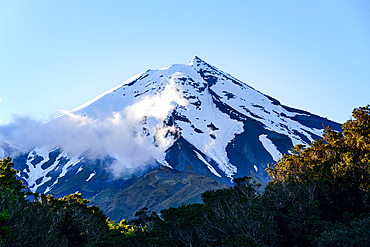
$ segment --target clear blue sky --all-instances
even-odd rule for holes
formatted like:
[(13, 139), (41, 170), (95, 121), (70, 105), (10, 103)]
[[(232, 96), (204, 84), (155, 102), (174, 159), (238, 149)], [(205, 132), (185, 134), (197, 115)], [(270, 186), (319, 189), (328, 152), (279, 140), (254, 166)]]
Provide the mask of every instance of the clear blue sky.
[(238, 78), (256, 89), (277, 99), (283, 104), (308, 111), (339, 122), (349, 119), (352, 109), (370, 103), (370, 1), (312, 1), (232, 1), (203, 0), (191, 1), (100, 1), (0, 0), (0, 124), (8, 123), (13, 115), (28, 115), (40, 120), (47, 120), (60, 114), (59, 110), (70, 110), (117, 85), (126, 79), (149, 68), (155, 69), (176, 63), (188, 64), (195, 55)]

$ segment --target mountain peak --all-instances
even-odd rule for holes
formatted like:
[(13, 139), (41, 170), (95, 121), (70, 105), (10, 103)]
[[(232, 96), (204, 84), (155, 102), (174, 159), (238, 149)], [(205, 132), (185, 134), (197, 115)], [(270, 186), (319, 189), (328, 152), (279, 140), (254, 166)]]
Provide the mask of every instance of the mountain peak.
[[(120, 202), (119, 214), (132, 212), (144, 206), (153, 209), (161, 209), (159, 205), (174, 206), (200, 197), (200, 193), (206, 188), (212, 189), (220, 186), (219, 182), (232, 186), (232, 179), (247, 175), (264, 182), (268, 181), (266, 170), (267, 164), (274, 164), (281, 156), (290, 152), (291, 148), (297, 144), (309, 145), (314, 139), (321, 138), (324, 131), (323, 126), (331, 126), (336, 130), (341, 130), (340, 125), (307, 112), (282, 105), (276, 100), (252, 88), (243, 82), (194, 55), (189, 65), (175, 64), (162, 69), (150, 70), (138, 74), (60, 118), (49, 122), (33, 132), (27, 140), (36, 140), (31, 144), (34, 148), (14, 159), (15, 168), (19, 170), (17, 174), (32, 192), (51, 193), (58, 197), (77, 192), (81, 193), (84, 198), (90, 199), (113, 217), (121, 217), (107, 209), (115, 207), (116, 202)], [(181, 186), (190, 177), (194, 177), (193, 187)], [(163, 168), (146, 176), (149, 180), (139, 178), (161, 166), (165, 166), (173, 169)], [(157, 206), (145, 204), (149, 195), (157, 202)], [(130, 196), (138, 187), (142, 193), (139, 197)], [(0, 155), (8, 155), (9, 151), (0, 147)], [(167, 188), (168, 181), (178, 181)], [(106, 194), (113, 198), (107, 202)], [(190, 189), (195, 190), (195, 194), (189, 193)], [(198, 176), (189, 176), (190, 173)]]
[(195, 56), (194, 56), (189, 64), (190, 65), (197, 67), (200, 65), (205, 64), (209, 66), (209, 64), (205, 61), (200, 58), (201, 57)]

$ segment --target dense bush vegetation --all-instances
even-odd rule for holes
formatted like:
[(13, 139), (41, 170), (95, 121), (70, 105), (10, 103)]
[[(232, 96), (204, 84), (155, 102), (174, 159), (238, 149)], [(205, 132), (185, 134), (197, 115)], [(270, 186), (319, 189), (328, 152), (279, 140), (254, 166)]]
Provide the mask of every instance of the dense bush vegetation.
[(20, 180), (16, 179), (15, 174), (18, 172), (12, 168), (13, 164), (9, 158), (0, 161), (0, 227), (1, 239), (3, 246), (84, 246), (90, 242), (96, 241), (101, 235), (107, 233), (109, 228), (106, 222), (106, 217), (102, 211), (98, 208), (93, 206), (87, 206), (88, 200), (83, 199), (80, 194), (72, 194), (57, 200), (54, 196), (34, 193), (24, 191), (25, 187)]
[[(299, 144), (293, 148), (291, 155), (286, 155), (273, 166), (269, 166), (267, 170), (271, 180), (262, 193), (258, 192), (259, 185), (248, 177), (235, 179), (235, 187), (202, 193), (203, 204), (192, 204), (162, 210), (159, 215), (144, 208), (136, 213), (136, 218), (130, 222), (123, 220), (118, 224), (109, 220), (99, 208), (88, 205), (89, 201), (84, 199), (77, 193), (59, 199), (47, 194), (24, 193), (25, 186), (15, 176), (16, 172), (10, 158), (0, 161), (0, 239), (3, 246), (145, 246), (370, 246), (370, 106), (358, 108), (353, 111), (353, 120), (349, 120), (342, 126), (343, 133), (336, 132), (329, 128), (326, 129), (323, 140), (315, 140), (308, 149)], [(34, 200), (25, 200), (31, 196)]]

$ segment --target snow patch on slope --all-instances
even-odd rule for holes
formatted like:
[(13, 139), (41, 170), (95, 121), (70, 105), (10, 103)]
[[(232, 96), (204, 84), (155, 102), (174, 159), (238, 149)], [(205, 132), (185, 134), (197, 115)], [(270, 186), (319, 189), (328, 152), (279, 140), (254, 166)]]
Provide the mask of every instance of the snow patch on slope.
[[(42, 168), (43, 164), (49, 161), (49, 153), (55, 150), (50, 151), (45, 147), (37, 147), (32, 151), (28, 154), (27, 163), (26, 163), (28, 167), (23, 170), (23, 173), (27, 174), (27, 177), (23, 178), (26, 180), (28, 189), (33, 192), (36, 192), (38, 188), (44, 184), (52, 179), (51, 177), (46, 175), (50, 172), (57, 169), (61, 159), (64, 158), (68, 158), (67, 152), (63, 152), (58, 155), (55, 162), (45, 169)], [(76, 155), (63, 166), (62, 170), (54, 184), (56, 184), (59, 178), (63, 177), (67, 173), (67, 169), (72, 166), (80, 162), (81, 159), (78, 158), (78, 155)], [(42, 161), (35, 164), (36, 159), (42, 159)], [(48, 188), (45, 193), (49, 191)]]
[[(63, 177), (65, 176), (67, 172), (70, 167), (75, 165), (79, 163), (83, 158), (78, 157), (80, 156), (82, 152), (81, 152), (76, 155), (71, 158), (73, 159), (71, 159), (63, 166), (62, 170), (63, 171), (59, 174), (58, 179)], [(63, 155), (64, 157), (68, 157), (67, 153), (63, 152), (65, 153), (60, 154)]]
[(221, 178), (221, 175), (218, 173), (217, 172), (213, 167), (213, 166), (208, 163), (203, 157), (203, 156), (199, 154), (199, 153), (195, 151), (196, 154), (199, 159), (206, 165), (207, 165), (207, 168), (215, 175)]
[(95, 173), (91, 173), (88, 178), (87, 178), (85, 182), (87, 182), (91, 179), (97, 174)]
[[(302, 144), (309, 145), (309, 143), (301, 138), (301, 136), (305, 136), (311, 143), (314, 139), (310, 133), (321, 137), (323, 133), (323, 129), (310, 128), (290, 118), (299, 115), (306, 115), (300, 113), (287, 111), (282, 105), (274, 103), (270, 98), (239, 80), (213, 66), (208, 64), (196, 57), (195, 56), (190, 64), (199, 73), (203, 73), (203, 76), (211, 76), (213, 80), (211, 87), (211, 90), (221, 97), (220, 100), (237, 111), (264, 124), (266, 129), (288, 136), (291, 140), (294, 146), (297, 144)], [(301, 135), (300, 137), (297, 133)]]
[[(178, 108), (176, 109), (179, 114), (186, 117), (189, 121), (177, 121), (176, 123), (178, 127), (180, 127), (182, 135), (186, 140), (213, 160), (219, 165), (219, 169), (223, 171), (227, 177), (232, 177), (237, 171), (237, 167), (231, 164), (227, 156), (226, 148), (229, 142), (230, 142), (234, 139), (235, 135), (243, 132), (243, 123), (232, 119), (226, 114), (220, 111), (213, 102), (211, 94), (206, 90), (199, 93), (200, 88), (204, 87), (205, 83), (198, 73), (190, 66), (184, 65), (174, 65), (167, 69), (170, 74), (179, 71), (182, 73), (177, 76), (177, 83), (181, 85), (184, 97), (190, 99), (196, 95), (198, 104), (191, 103), (186, 106), (186, 108)], [(217, 127), (217, 129), (213, 130), (208, 127), (211, 123)]]
[(79, 167), (76, 173), (76, 174), (82, 171), (83, 170), (83, 166), (82, 166), (80, 167)]
[(274, 144), (270, 139), (268, 139), (266, 134), (263, 134), (259, 136), (259, 139), (262, 144), (267, 151), (269, 152), (272, 157), (274, 161), (277, 161), (280, 157), (281, 159), (282, 155), (278, 150), (276, 146)]

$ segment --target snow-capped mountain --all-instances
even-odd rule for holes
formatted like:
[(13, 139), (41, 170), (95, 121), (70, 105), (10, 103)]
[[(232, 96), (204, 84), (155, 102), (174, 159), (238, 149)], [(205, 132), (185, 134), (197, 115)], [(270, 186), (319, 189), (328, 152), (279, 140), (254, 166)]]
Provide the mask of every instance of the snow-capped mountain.
[[(110, 189), (114, 184), (115, 188), (128, 188), (141, 176), (162, 166), (178, 171), (204, 176), (231, 186), (233, 178), (248, 175), (262, 181), (268, 181), (265, 169), (268, 163), (273, 163), (289, 151), (296, 144), (308, 145), (315, 139), (321, 137), (326, 126), (331, 126), (336, 130), (342, 130), (339, 124), (305, 111), (295, 109), (282, 105), (279, 101), (256, 90), (239, 80), (198, 58), (194, 57), (189, 65), (177, 64), (155, 70), (149, 70), (137, 75), (81, 106), (39, 127), (35, 133), (46, 133), (42, 139), (47, 139), (44, 143), (38, 144), (29, 152), (14, 159), (19, 177), (23, 179), (30, 190), (42, 193), (51, 193), (60, 196), (70, 193), (81, 192), (86, 198), (99, 198), (99, 194)], [(9, 146), (4, 146), (0, 153), (5, 155), (12, 151)]]

